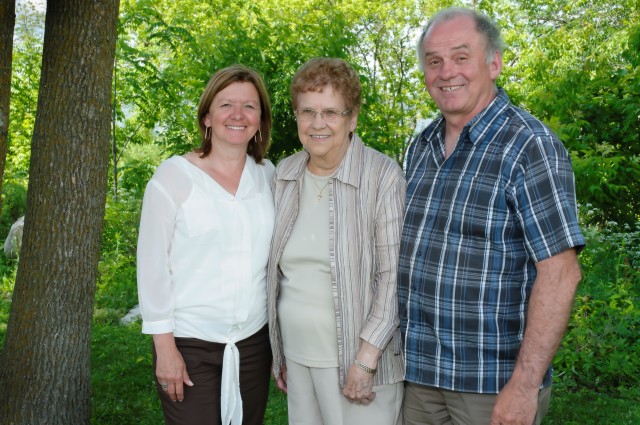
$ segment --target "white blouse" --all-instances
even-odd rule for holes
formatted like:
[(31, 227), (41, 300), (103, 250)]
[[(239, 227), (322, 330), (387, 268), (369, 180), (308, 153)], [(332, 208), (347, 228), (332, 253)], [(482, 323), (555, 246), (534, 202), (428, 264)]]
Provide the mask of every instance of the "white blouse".
[(237, 360), (238, 355), (234, 344), (254, 334), (266, 324), (266, 268), (275, 215), (270, 183), (274, 172), (274, 165), (266, 160), (260, 166), (248, 155), (235, 197), (229, 193), (205, 172), (181, 156), (174, 156), (161, 164), (147, 185), (143, 201), (137, 251), (137, 271), (138, 293), (143, 323), (142, 332), (149, 334), (172, 333), (177, 337), (187, 337), (227, 344), (222, 372), (237, 367), (232, 376), (238, 372), (237, 361), (229, 364), (227, 357)]

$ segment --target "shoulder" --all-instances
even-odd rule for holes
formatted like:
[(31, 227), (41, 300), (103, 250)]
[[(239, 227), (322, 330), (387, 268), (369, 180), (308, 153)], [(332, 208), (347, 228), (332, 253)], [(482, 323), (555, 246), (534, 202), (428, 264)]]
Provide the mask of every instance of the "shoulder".
[(443, 131), (444, 123), (444, 119), (442, 115), (440, 115), (434, 119), (423, 129), (416, 135), (410, 144), (407, 150), (407, 157), (415, 151), (425, 149), (428, 145), (429, 141), (435, 137), (437, 133)]
[(514, 105), (511, 105), (505, 112), (509, 118), (512, 125), (522, 128), (522, 130), (534, 136), (547, 137), (557, 139), (556, 134), (543, 122), (527, 111)]
[(364, 188), (368, 187), (372, 189), (376, 192), (384, 192), (391, 190), (404, 194), (404, 187), (406, 187), (406, 182), (404, 174), (401, 168), (397, 162), (387, 155), (369, 147), (365, 146), (363, 150), (363, 158), (362, 171), (360, 177), (360, 187)]
[(247, 160), (250, 160), (252, 165), (252, 169), (254, 173), (259, 175), (265, 179), (269, 183), (272, 179), (275, 171), (275, 167), (273, 163), (268, 159), (264, 158), (260, 164), (255, 162), (251, 156), (247, 156)]
[(543, 141), (559, 142), (559, 138), (543, 121), (524, 109), (513, 104), (503, 89), (499, 89), (498, 95), (492, 107), (492, 112), (489, 113), (487, 119), (495, 122), (499, 127), (498, 131), (516, 135), (521, 141), (526, 141), (537, 138)]
[(256, 164), (259, 166), (266, 167), (264, 168), (271, 169), (275, 169), (275, 167), (273, 163), (268, 159), (264, 158), (261, 164)]
[(372, 172), (381, 172), (385, 174), (396, 175), (403, 175), (400, 165), (393, 159), (387, 155), (367, 146), (365, 146), (363, 150), (363, 156), (365, 165), (372, 167)]
[(304, 149), (279, 161), (275, 171), (277, 178), (294, 178), (300, 173), (304, 171), (303, 165), (306, 164), (308, 158), (308, 154)]
[(546, 124), (525, 110), (512, 105), (509, 109), (509, 123), (510, 131), (517, 135), (513, 141), (513, 152), (521, 154), (521, 160), (526, 161), (531, 161), (535, 159), (541, 160), (545, 162), (554, 162), (553, 158), (563, 161), (570, 161), (570, 156), (565, 146), (555, 132)]
[(257, 167), (265, 172), (272, 174), (274, 173), (275, 167), (273, 163), (268, 159), (263, 159), (262, 164), (257, 164), (256, 162)]
[(195, 166), (191, 164), (184, 157), (178, 156), (173, 156), (161, 162), (156, 169), (145, 190), (145, 197), (150, 196), (155, 193), (159, 193), (170, 199), (176, 204), (178, 204), (185, 200), (191, 193), (195, 180), (195, 175), (193, 171)]
[(153, 179), (161, 179), (165, 177), (172, 177), (178, 174), (186, 174), (186, 169), (189, 165), (187, 159), (181, 156), (176, 155), (162, 161), (157, 167), (152, 178)]

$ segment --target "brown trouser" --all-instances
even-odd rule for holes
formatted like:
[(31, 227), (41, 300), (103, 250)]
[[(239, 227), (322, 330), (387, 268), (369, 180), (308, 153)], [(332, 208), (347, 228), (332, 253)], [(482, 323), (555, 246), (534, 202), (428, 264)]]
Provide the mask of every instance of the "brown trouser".
[[(487, 394), (465, 393), (443, 390), (414, 383), (406, 382), (405, 389), (403, 411), (405, 425), (489, 425), (497, 394)], [(538, 410), (533, 424), (539, 425), (548, 410), (551, 396), (551, 385), (539, 391), (538, 397)]]
[[(221, 425), (220, 401), (221, 395), (221, 380), (223, 356), (225, 344), (214, 343), (192, 338), (175, 338), (177, 347), (185, 362), (188, 373), (194, 387), (184, 386), (184, 401), (175, 403), (161, 388), (156, 377), (156, 387), (162, 404), (166, 425)], [(235, 344), (240, 354), (240, 389), (243, 406), (243, 425), (262, 425), (267, 403), (272, 359), (267, 325), (249, 338)], [(153, 355), (153, 366), (155, 371), (156, 363), (156, 353), (154, 348)]]

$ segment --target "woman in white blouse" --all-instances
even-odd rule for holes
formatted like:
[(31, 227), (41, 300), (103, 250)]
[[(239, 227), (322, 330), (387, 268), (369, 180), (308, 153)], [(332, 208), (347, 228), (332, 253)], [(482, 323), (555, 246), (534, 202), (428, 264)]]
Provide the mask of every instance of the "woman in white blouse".
[(267, 401), (271, 356), (267, 327), (266, 296), (266, 267), (274, 220), (273, 200), (270, 185), (275, 167), (264, 158), (269, 142), (272, 122), (269, 97), (259, 73), (240, 65), (235, 65), (216, 72), (209, 81), (198, 106), (198, 118), (202, 139), (201, 148), (181, 156), (174, 156), (161, 164), (148, 184), (144, 196), (138, 244), (138, 290), (143, 322), (142, 332), (153, 335), (156, 382), (167, 424), (262, 424)]

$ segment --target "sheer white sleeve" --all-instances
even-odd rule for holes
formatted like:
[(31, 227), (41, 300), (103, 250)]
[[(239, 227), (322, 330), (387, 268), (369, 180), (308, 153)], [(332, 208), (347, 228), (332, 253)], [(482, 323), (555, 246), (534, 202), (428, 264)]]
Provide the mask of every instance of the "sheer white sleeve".
[(175, 162), (177, 158), (167, 160), (158, 167), (154, 175), (147, 185), (143, 200), (137, 250), (137, 276), (138, 294), (143, 322), (142, 332), (150, 334), (168, 333), (173, 331), (173, 316), (174, 300), (171, 287), (170, 264), (170, 254), (175, 222), (179, 207), (189, 195), (192, 185), (189, 179)]

